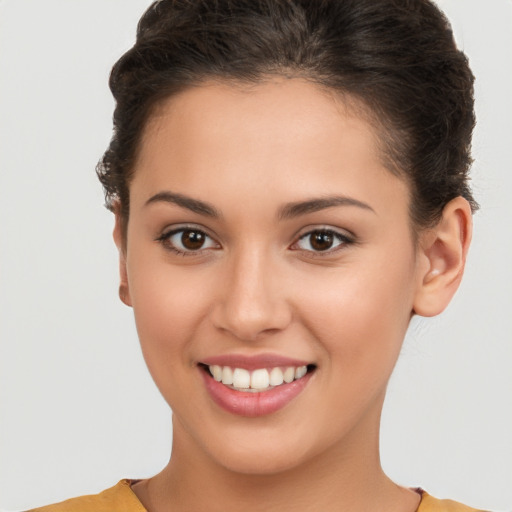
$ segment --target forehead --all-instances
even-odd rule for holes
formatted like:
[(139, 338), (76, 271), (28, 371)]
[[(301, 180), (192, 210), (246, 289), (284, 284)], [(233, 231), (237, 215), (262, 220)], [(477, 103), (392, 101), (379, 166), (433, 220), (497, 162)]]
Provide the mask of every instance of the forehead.
[(150, 137), (164, 124), (169, 122), (168, 117), (172, 116), (176, 122), (183, 125), (184, 121), (195, 121), (208, 122), (219, 127), (225, 123), (221, 120), (235, 113), (230, 123), (237, 118), (244, 127), (257, 130), (263, 127), (269, 129), (268, 125), (262, 126), (258, 123), (265, 123), (271, 116), (274, 125), (278, 128), (277, 121), (290, 121), (294, 123), (297, 130), (314, 129), (317, 123), (324, 124), (330, 120), (339, 123), (341, 115), (347, 121), (358, 121), (361, 126), (367, 121), (370, 125), (375, 117), (360, 99), (314, 83), (305, 79), (276, 76), (254, 83), (246, 83), (220, 80), (205, 82), (199, 85), (187, 88), (159, 102), (151, 113), (143, 134), (143, 138)]
[(136, 165), (133, 183), (135, 195), (157, 193), (162, 189), (191, 191), (210, 198), (217, 184), (229, 183), (231, 190), (238, 190), (239, 194), (269, 190), (286, 191), (289, 200), (301, 200), (305, 195), (330, 193), (332, 187), (339, 187), (338, 193), (365, 194), (379, 193), (384, 185), (404, 189), (405, 185), (388, 171), (382, 160), (376, 130), (361, 106), (355, 100), (335, 94), (307, 81), (299, 79), (274, 79), (251, 86), (243, 86), (224, 83), (210, 83), (189, 89), (164, 101), (154, 112), (144, 132)]

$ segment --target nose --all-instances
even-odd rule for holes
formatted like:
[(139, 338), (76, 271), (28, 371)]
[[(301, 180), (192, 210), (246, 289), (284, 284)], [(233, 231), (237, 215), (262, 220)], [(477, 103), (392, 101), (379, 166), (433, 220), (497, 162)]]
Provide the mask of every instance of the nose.
[(255, 341), (266, 335), (276, 333), (283, 330), (290, 324), (292, 317), (291, 307), (286, 298), (286, 289), (281, 271), (268, 255), (249, 249), (238, 255), (232, 255), (219, 277), (220, 283), (220, 296), (213, 309), (213, 321), (216, 327), (231, 334), (240, 340), (249, 341)]

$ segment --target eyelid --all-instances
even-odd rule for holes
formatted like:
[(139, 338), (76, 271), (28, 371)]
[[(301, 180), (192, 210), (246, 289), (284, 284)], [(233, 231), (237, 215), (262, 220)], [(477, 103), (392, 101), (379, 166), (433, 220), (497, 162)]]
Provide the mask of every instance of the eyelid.
[[(326, 225), (319, 225), (317, 226), (308, 226), (300, 230), (295, 237), (295, 241), (291, 244), (290, 249), (307, 253), (313, 257), (325, 257), (333, 254), (347, 246), (356, 243), (356, 238), (354, 234), (345, 229), (341, 229)], [(317, 232), (323, 232), (332, 233), (341, 243), (332, 248), (327, 249), (323, 251), (318, 250), (318, 251), (304, 249), (296, 247), (300, 241)]]
[(306, 235), (310, 234), (314, 232), (322, 231), (331, 232), (345, 239), (355, 242), (357, 237), (353, 232), (345, 228), (336, 227), (331, 225), (325, 224), (313, 224), (304, 227), (298, 230), (294, 236), (295, 240), (298, 240)]
[[(220, 249), (221, 246), (216, 237), (209, 233), (209, 230), (202, 226), (195, 224), (186, 223), (184, 224), (179, 224), (168, 226), (162, 230), (160, 235), (155, 238), (155, 241), (159, 242), (165, 249), (184, 256), (198, 256), (207, 251)], [(171, 237), (179, 233), (187, 230), (202, 233), (215, 244), (215, 247), (210, 247), (200, 248), (196, 250), (183, 250), (171, 244), (170, 241)]]
[[(289, 247), (289, 249), (306, 253), (312, 257), (325, 257), (331, 255), (341, 249), (356, 242), (356, 238), (354, 234), (348, 230), (335, 227), (328, 225), (314, 225), (305, 227), (298, 231), (294, 238), (294, 242)], [(169, 250), (181, 255), (191, 256), (200, 255), (206, 251), (216, 250), (222, 248), (216, 237), (210, 233), (208, 229), (201, 225), (188, 223), (171, 225), (161, 230), (161, 234), (154, 239), (163, 245), (165, 249)], [(202, 233), (214, 243), (215, 247), (200, 248), (196, 250), (183, 250), (170, 243), (170, 238), (176, 234), (187, 230), (196, 231)], [(340, 242), (335, 247), (324, 250), (314, 250), (304, 249), (297, 246), (301, 240), (311, 235), (316, 232), (323, 232), (332, 233)]]

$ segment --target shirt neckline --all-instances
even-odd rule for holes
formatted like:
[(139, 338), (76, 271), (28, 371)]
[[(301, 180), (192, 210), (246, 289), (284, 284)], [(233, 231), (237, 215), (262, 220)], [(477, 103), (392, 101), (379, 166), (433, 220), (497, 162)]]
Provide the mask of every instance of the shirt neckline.
[[(147, 510), (140, 501), (138, 497), (131, 487), (132, 485), (137, 483), (141, 481), (141, 479), (123, 479), (117, 484), (126, 488), (134, 502), (138, 508), (138, 512), (148, 512)], [(422, 506), (424, 502), (424, 498), (429, 495), (421, 487), (411, 488), (412, 492), (413, 491), (420, 495), (420, 501), (416, 510), (416, 512), (421, 512)]]

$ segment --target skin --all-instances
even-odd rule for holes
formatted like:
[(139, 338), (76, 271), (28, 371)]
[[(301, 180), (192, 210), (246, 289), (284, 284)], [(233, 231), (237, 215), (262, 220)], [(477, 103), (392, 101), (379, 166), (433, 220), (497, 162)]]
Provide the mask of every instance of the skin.
[[(405, 182), (387, 170), (379, 154), (376, 130), (347, 103), (303, 80), (273, 78), (249, 88), (219, 83), (201, 85), (167, 100), (146, 126), (130, 191), (130, 216), (125, 240), (119, 216), (113, 234), (120, 251), (121, 298), (133, 308), (143, 353), (154, 380), (173, 411), (173, 455), (167, 467), (157, 476), (133, 485), (133, 490), (149, 512), (168, 510), (298, 510), (371, 510), (413, 512), (419, 504), (419, 494), (391, 483), (382, 471), (379, 458), (379, 423), (386, 387), (413, 313), (431, 316), (443, 311), (459, 284), (471, 235), (471, 215), (468, 203), (459, 197), (448, 204), (437, 227), (421, 232), (416, 244), (409, 216), (409, 191)], [(254, 418), (240, 417), (220, 409), (207, 394), (197, 363), (208, 357), (227, 354), (255, 355), (263, 352), (307, 360), (317, 367), (303, 392), (277, 413)], [(207, 234), (205, 246), (186, 255), (174, 253), (181, 236), (162, 238), (168, 232), (186, 225)], [(332, 196), (350, 198), (363, 204), (338, 204), (280, 217), (286, 205)], [(209, 216), (155, 196), (170, 192), (210, 204), (219, 216)], [(306, 233), (326, 228), (340, 234), (330, 250), (314, 251)]]

